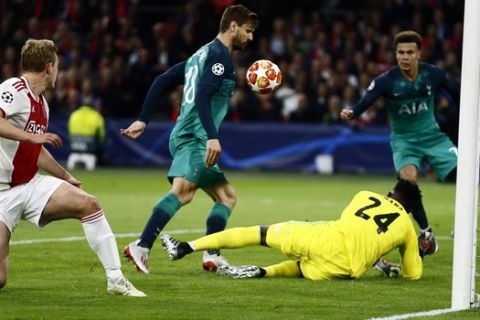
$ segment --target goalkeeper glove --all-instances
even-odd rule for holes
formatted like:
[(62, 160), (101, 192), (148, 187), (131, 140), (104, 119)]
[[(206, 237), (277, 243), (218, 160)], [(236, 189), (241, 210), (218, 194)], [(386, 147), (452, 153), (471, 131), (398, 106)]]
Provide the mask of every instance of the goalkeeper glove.
[(374, 268), (379, 271), (383, 273), (383, 275), (389, 278), (393, 278), (399, 276), (401, 272), (401, 268), (400, 264), (392, 263), (391, 263), (386, 260), (380, 259), (374, 264)]
[(422, 232), (421, 233), (418, 239), (419, 251), (420, 256), (422, 259), (427, 255), (431, 255), (437, 252), (439, 248), (439, 246), (435, 239), (435, 237), (433, 233), (431, 228), (429, 228), (429, 229)]

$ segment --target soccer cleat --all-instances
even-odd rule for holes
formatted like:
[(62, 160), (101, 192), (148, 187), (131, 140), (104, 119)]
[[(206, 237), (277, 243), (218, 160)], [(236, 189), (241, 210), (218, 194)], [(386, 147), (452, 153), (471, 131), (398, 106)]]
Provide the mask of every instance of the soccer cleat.
[(435, 239), (435, 237), (432, 231), (431, 230), (429, 231), (425, 231), (421, 233), (418, 239), (419, 247), (419, 253), (422, 258), (427, 255), (431, 255), (437, 252), (439, 248), (439, 246)]
[(221, 256), (220, 250), (216, 249), (217, 250), (210, 250), (204, 251), (202, 262), (202, 266), (205, 271), (209, 271), (216, 272), (219, 267), (229, 265), (228, 260), (222, 254)]
[(140, 272), (149, 273), (148, 260), (150, 249), (139, 246), (138, 244), (140, 240), (138, 240), (131, 243), (124, 248), (123, 252), (125, 257), (133, 262), (136, 268)]
[(187, 254), (193, 251), (189, 245), (187, 244), (189, 243), (179, 241), (171, 237), (170, 235), (166, 234), (162, 234), (161, 236), (162, 244), (166, 251), (171, 261), (172, 260), (176, 260), (180, 259), (186, 255)]
[(388, 262), (387, 260), (380, 259), (374, 264), (374, 268), (379, 271), (383, 273), (383, 275), (389, 278), (398, 277), (401, 271), (401, 266), (398, 264)]
[(217, 273), (221, 275), (226, 276), (237, 279), (246, 278), (256, 278), (261, 277), (261, 270), (258, 266), (250, 265), (232, 266), (234, 265), (224, 265), (218, 267)]
[(107, 290), (107, 292), (113, 295), (120, 295), (134, 297), (146, 297), (146, 294), (141, 291), (140, 291), (133, 286), (126, 278), (122, 276), (115, 279), (108, 279)]

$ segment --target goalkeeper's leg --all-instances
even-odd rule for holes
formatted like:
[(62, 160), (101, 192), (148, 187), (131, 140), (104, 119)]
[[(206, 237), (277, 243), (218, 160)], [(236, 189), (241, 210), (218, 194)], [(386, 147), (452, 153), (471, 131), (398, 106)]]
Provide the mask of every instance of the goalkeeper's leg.
[(174, 239), (167, 234), (161, 236), (163, 243), (163, 245), (169, 255), (171, 260), (176, 260), (181, 258), (187, 254), (197, 251), (226, 248), (231, 249), (255, 245), (260, 245), (260, 226), (255, 226), (253, 227), (232, 228), (226, 230), (205, 236), (189, 242), (182, 242)]
[(292, 260), (288, 260), (277, 264), (262, 268), (266, 271), (264, 277), (301, 277), (302, 275), (299, 264), (299, 261)]
[(233, 228), (205, 236), (193, 241), (188, 242), (194, 251), (227, 248), (232, 249), (255, 245), (260, 245), (260, 226), (256, 226), (252, 227), (243, 227)]

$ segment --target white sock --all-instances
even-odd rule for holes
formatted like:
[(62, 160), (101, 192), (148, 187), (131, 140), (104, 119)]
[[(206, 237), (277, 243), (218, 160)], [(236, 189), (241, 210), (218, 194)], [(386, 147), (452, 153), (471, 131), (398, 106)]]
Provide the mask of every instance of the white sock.
[(88, 242), (93, 251), (97, 254), (109, 278), (116, 278), (122, 276), (120, 259), (116, 242), (115, 237), (103, 213), (103, 209), (97, 212), (81, 219), (82, 225)]

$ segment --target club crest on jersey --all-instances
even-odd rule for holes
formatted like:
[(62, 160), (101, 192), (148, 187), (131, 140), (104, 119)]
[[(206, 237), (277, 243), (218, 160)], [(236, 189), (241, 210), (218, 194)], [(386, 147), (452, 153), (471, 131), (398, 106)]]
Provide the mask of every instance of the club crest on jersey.
[(1, 95), (2, 102), (3, 100), (4, 102), (9, 104), (13, 102), (13, 95), (12, 93), (8, 91), (4, 91)]
[(46, 130), (46, 126), (41, 124), (37, 124), (36, 121), (32, 120), (30, 121), (29, 121), (26, 127), (26, 132), (32, 133), (36, 135), (44, 134)]
[(427, 84), (426, 87), (427, 91), (427, 95), (431, 96), (430, 95), (432, 94), (431, 90), (432, 86), (429, 84)]
[(223, 64), (219, 63), (215, 63), (212, 67), (212, 71), (215, 75), (219, 76), (223, 74), (224, 72), (224, 68)]

